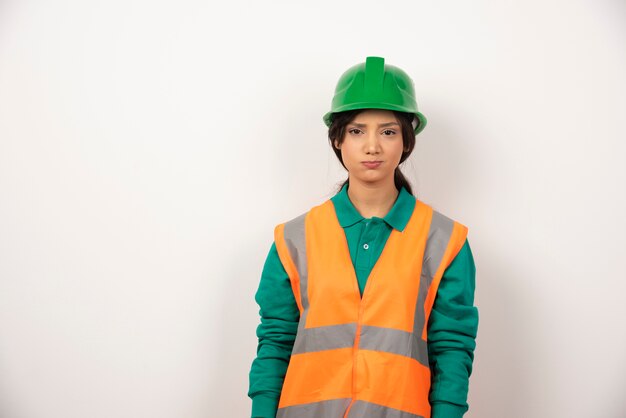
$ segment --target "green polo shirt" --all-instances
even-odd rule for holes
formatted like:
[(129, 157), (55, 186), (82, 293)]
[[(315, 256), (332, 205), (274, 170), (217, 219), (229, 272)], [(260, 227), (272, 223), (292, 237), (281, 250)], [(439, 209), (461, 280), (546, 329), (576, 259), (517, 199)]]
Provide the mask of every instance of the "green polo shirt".
[[(472, 369), (478, 322), (478, 309), (474, 306), (475, 266), (468, 240), (443, 274), (428, 322), (428, 348), (432, 379), (430, 397), (433, 418), (461, 418), (468, 408), (467, 399), (469, 379)], [(280, 260), (273, 242), (264, 265), (255, 299), (259, 306), (261, 320), (256, 332), (258, 339), (257, 355), (251, 364), (248, 396), (252, 399), (252, 418), (275, 418), (279, 399), (297, 330), (299, 313), (288, 276)], [(393, 228), (402, 232), (408, 222), (416, 203), (416, 198), (403, 187), (389, 212), (382, 218), (377, 217), (363, 218), (349, 199), (347, 183), (332, 199), (340, 225), (345, 232), (361, 295), (371, 270), (381, 253)]]

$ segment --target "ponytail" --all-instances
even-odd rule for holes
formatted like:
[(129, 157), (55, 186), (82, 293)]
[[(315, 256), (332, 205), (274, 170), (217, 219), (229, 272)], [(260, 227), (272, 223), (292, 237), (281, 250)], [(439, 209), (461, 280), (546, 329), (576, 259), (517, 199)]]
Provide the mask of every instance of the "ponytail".
[(397, 190), (400, 191), (403, 186), (409, 193), (413, 195), (412, 188), (408, 180), (401, 171), (400, 167), (399, 166), (395, 168), (394, 175), (394, 183)]

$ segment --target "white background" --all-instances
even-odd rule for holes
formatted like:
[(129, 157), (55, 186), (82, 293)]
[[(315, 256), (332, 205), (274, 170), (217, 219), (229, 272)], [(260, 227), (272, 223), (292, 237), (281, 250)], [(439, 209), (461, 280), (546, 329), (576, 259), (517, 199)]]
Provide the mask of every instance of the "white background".
[(420, 199), (467, 226), (477, 268), (476, 302), (481, 316), (471, 384), (468, 417), (626, 417), (626, 311), (625, 130), (626, 100), (626, 4), (620, 0), (430, 1), (238, 2), (118, 0), (108, 1), (1, 1), (0, 6), (0, 417), (5, 418), (216, 418), (249, 416), (248, 373), (255, 354), (258, 307), (253, 299), (275, 226), (330, 198), (346, 175), (330, 149), (321, 117), (328, 109), (337, 79), (344, 70), (374, 54), (407, 71), (415, 81), (419, 107), (429, 120), (413, 155), (403, 167)]

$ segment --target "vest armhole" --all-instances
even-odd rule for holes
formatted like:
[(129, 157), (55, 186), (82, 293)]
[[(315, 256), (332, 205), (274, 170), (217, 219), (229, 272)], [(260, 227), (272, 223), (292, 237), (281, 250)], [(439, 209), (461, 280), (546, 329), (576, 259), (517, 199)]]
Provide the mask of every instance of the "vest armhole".
[(274, 228), (274, 239), (278, 255), (283, 266), (289, 277), (293, 294), (299, 310), (301, 316), (303, 313), (303, 309), (301, 300), (300, 285), (300, 280), (297, 268), (296, 267), (289, 252), (284, 236), (285, 223), (281, 223)]
[(455, 226), (453, 232), (453, 237), (456, 233), (457, 236), (454, 242), (457, 245), (452, 250), (450, 259), (446, 267), (451, 264), (454, 259), (458, 254), (465, 243), (468, 233), (468, 227), (460, 223), (455, 221)]
[(457, 255), (463, 246), (467, 237), (468, 232), (468, 228), (464, 225), (454, 221), (453, 229), (443, 257), (431, 284), (426, 297), (424, 306), (425, 314), (425, 318), (424, 327), (422, 333), (422, 339), (427, 340), (427, 330), (430, 313), (432, 309), (439, 285), (445, 271)]

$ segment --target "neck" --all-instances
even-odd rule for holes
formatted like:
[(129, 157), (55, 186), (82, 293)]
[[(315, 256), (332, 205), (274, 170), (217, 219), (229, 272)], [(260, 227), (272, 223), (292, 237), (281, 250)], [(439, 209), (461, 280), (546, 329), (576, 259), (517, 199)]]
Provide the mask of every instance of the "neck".
[(392, 182), (384, 185), (372, 185), (350, 180), (347, 192), (351, 202), (362, 216), (366, 218), (370, 218), (374, 216), (382, 218), (386, 215), (393, 206), (398, 196), (399, 192), (396, 188), (392, 178)]

